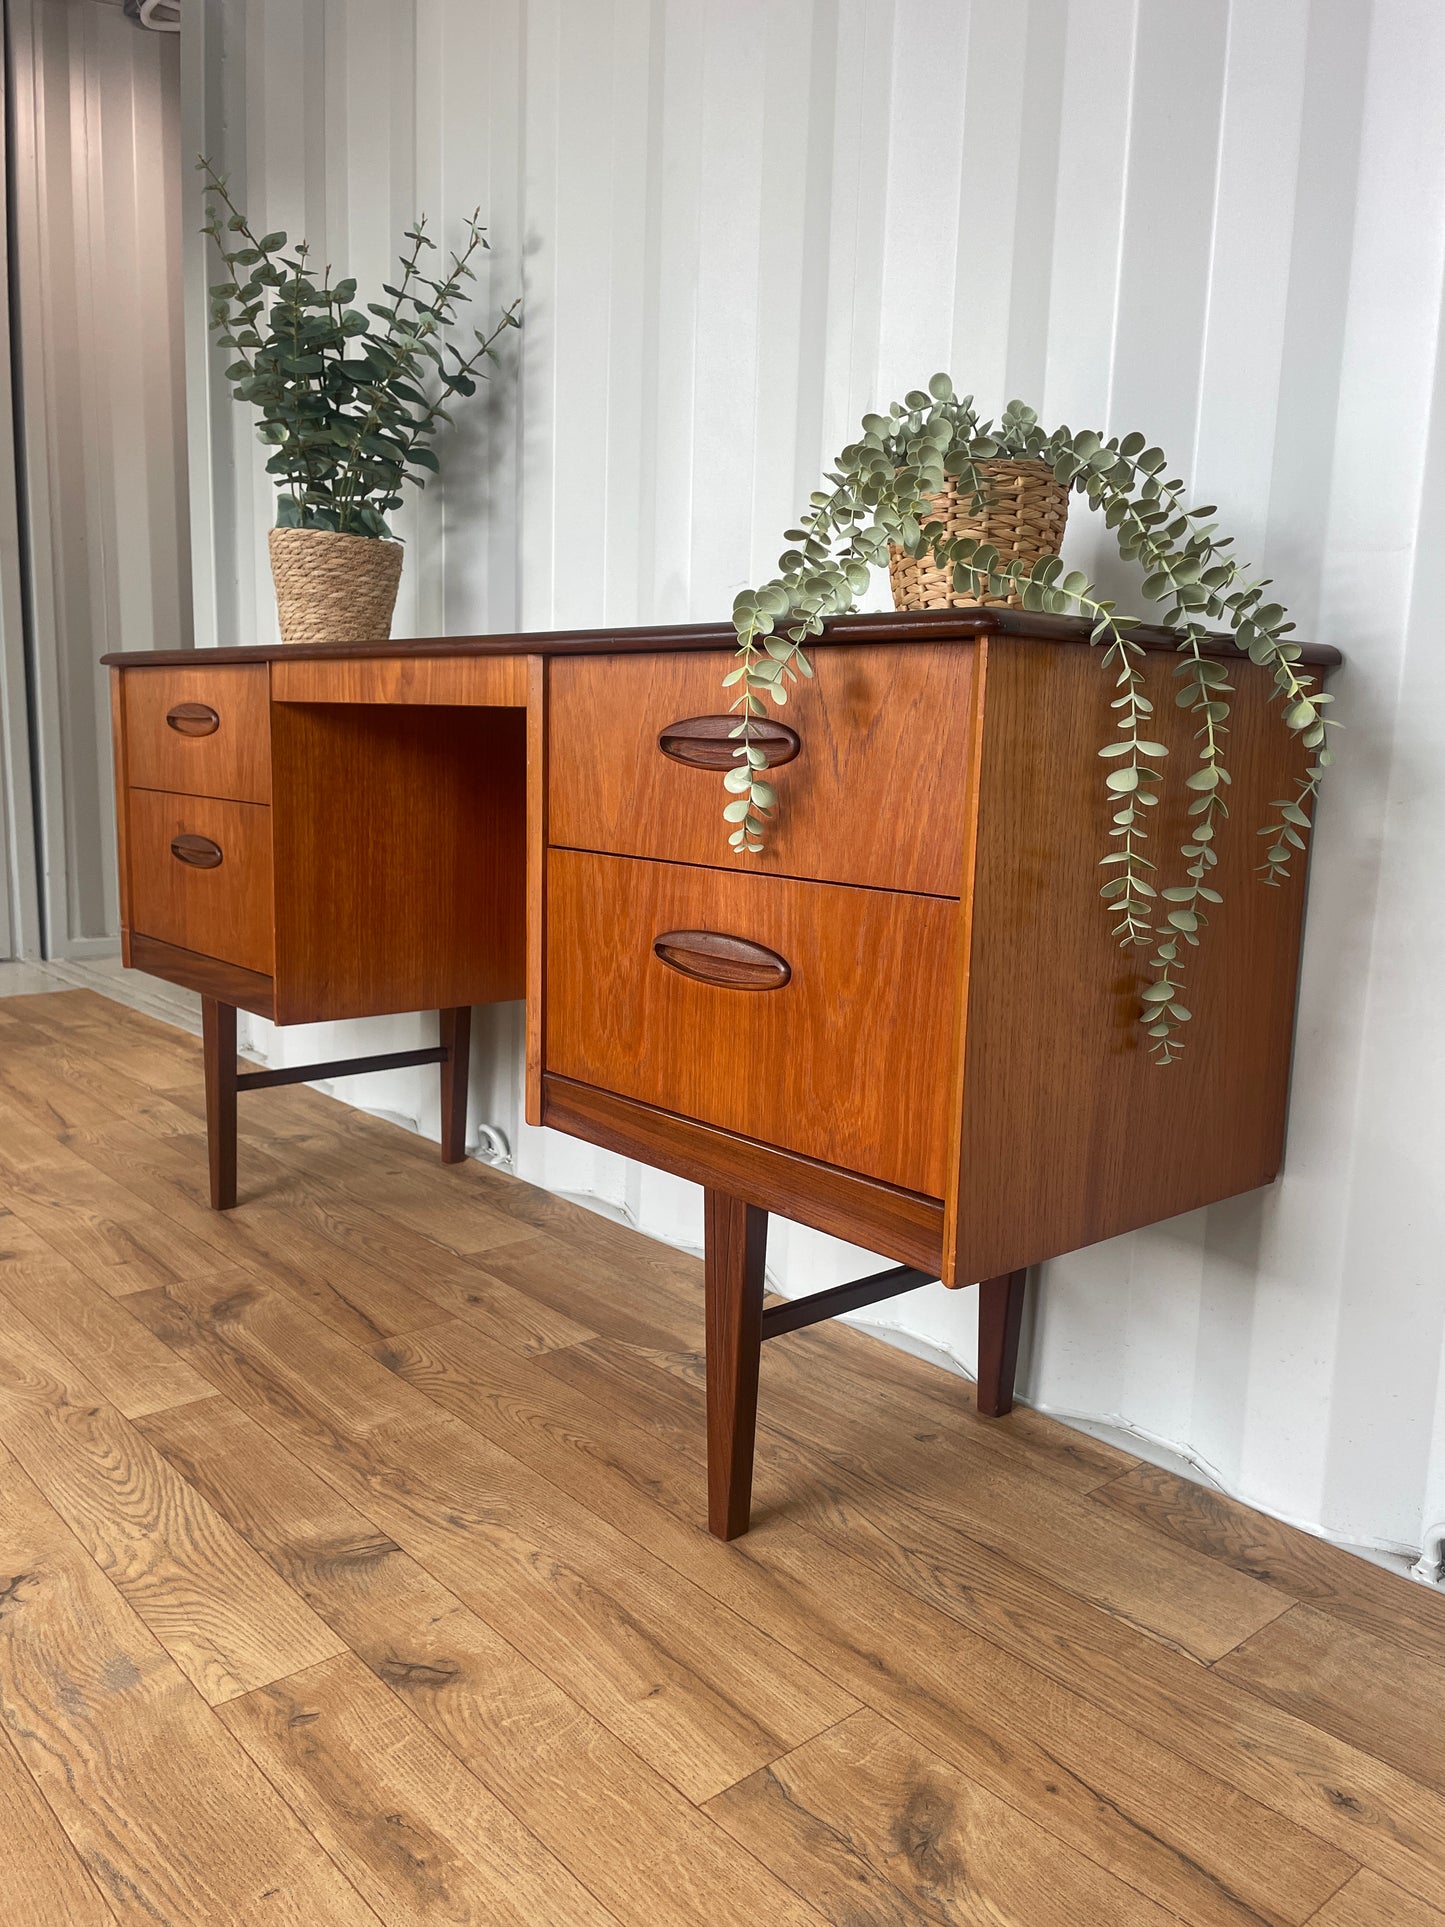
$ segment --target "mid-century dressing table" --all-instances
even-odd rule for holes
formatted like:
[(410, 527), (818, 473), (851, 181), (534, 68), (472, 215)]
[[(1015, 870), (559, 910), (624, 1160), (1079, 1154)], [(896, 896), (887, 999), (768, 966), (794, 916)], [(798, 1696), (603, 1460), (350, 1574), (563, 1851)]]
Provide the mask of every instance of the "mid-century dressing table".
[[(112, 656), (124, 961), (201, 993), (213, 1204), (235, 1204), (237, 1091), (387, 1064), (437, 1062), (443, 1082), (443, 1158), (461, 1157), (470, 1006), (527, 997), (527, 1117), (704, 1185), (710, 1528), (725, 1539), (747, 1530), (761, 1341), (935, 1279), (980, 1287), (979, 1409), (1009, 1411), (1027, 1267), (1078, 1247), (1269, 1183), (1281, 1164), (1304, 891), (1303, 869), (1281, 890), (1257, 883), (1254, 826), (1289, 787), (1298, 757), (1269, 702), (1270, 678), (1222, 643), (1237, 690), (1230, 748), (1234, 781), (1218, 879), (1225, 901), (1189, 968), (1192, 1037), (1178, 1064), (1156, 1067), (1135, 1020), (1143, 966), (1114, 947), (1096, 866), (1107, 824), (1097, 751), (1113, 691), (1080, 620), (983, 609), (838, 619), (813, 651), (817, 674), (772, 721), (780, 818), (763, 857), (734, 858), (721, 817), (729, 629), (720, 626)], [(435, 1050), (237, 1075), (236, 1008), (287, 1024), (437, 1008), (442, 1030)], [(888, 1255), (898, 1268), (810, 1298), (763, 1308), (767, 1214), (771, 1211)], [(1178, 756), (1188, 756), (1190, 720), (1174, 707), (1173, 638), (1143, 629), (1157, 719)], [(1150, 837), (1160, 859), (1178, 845), (1183, 818), (1166, 802)], [(1323, 671), (1338, 654), (1313, 647), (1305, 661)]]

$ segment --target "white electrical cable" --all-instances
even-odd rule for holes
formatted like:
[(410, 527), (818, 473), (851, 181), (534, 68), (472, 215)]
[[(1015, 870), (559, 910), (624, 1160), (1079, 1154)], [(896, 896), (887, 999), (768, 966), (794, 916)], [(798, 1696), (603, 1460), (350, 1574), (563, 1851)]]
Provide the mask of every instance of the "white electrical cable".
[(138, 13), (139, 25), (150, 30), (161, 32), (179, 32), (181, 27), (180, 0), (140, 0)]

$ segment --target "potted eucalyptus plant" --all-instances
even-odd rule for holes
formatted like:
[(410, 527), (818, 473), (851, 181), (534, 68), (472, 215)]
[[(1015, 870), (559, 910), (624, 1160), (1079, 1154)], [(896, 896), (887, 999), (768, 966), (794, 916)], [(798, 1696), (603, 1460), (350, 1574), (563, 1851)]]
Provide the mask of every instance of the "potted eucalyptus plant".
[(291, 245), (284, 230), (257, 235), (208, 160), (200, 159), (209, 196), (205, 228), (224, 264), (225, 278), (210, 287), (211, 330), (234, 357), (224, 371), (235, 398), (258, 409), (258, 437), (271, 452), (265, 468), (278, 482), (277, 517), (268, 539), (283, 642), (385, 639), (389, 635), (403, 552), (386, 518), (402, 504), (405, 483), (421, 486), (440, 469), (432, 438), (451, 418), (444, 404), (452, 395), (472, 396), (503, 332), (520, 324), (518, 301), (505, 309), (489, 335), (473, 329), (474, 344), (466, 354), (447, 337), (475, 277), (472, 261), (489, 246), (477, 212), (467, 220), (464, 243), (435, 274), (426, 273), (426, 253), (435, 249), (422, 216), (406, 232), (407, 248), (382, 300), (356, 307), (357, 281), (312, 272), (305, 240)]
[[(1010, 402), (999, 422), (981, 421), (973, 402), (940, 373), (882, 415), (869, 413), (793, 530), (773, 579), (736, 597), (737, 657), (725, 680), (734, 690), (733, 767), (724, 775), (729, 842), (738, 855), (758, 854), (778, 804), (757, 719), (787, 699), (788, 684), (813, 673), (803, 647), (829, 617), (851, 610), (875, 566), (889, 565), (897, 606), (911, 608), (1006, 603), (1041, 612), (1083, 615), (1114, 685), (1112, 738), (1099, 747), (1109, 819), (1101, 896), (1120, 946), (1148, 948), (1150, 972), (1139, 1014), (1157, 1062), (1173, 1062), (1188, 1021), (1186, 965), (1221, 897), (1211, 884), (1231, 783), (1224, 751), (1232, 689), (1226, 664), (1203, 650), (1211, 624), (1225, 623), (1241, 653), (1271, 670), (1282, 723), (1305, 751), (1294, 795), (1274, 802), (1259, 873), (1266, 884), (1283, 881), (1311, 826), (1310, 808), (1330, 758), (1326, 695), (1306, 671), (1285, 610), (1229, 551), (1210, 506), (1188, 507), (1182, 481), (1168, 478), (1166, 457), (1137, 433), (1106, 437), (1095, 430), (1045, 429), (1023, 402)], [(1197, 764), (1183, 779), (1191, 797), (1177, 880), (1164, 886), (1147, 851), (1147, 818), (1165, 780), (1166, 746), (1157, 740), (1131, 619), (1080, 571), (1067, 571), (1058, 552), (1071, 492), (1102, 513), (1123, 558), (1140, 566), (1144, 598), (1161, 604), (1161, 621), (1178, 635), (1178, 703), (1196, 721)]]

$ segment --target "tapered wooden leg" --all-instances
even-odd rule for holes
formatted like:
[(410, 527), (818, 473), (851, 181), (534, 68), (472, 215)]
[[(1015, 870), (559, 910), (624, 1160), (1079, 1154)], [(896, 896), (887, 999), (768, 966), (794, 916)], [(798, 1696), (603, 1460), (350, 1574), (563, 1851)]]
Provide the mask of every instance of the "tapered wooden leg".
[(210, 997), (202, 997), (204, 1071), (211, 1208), (223, 1211), (236, 1205), (237, 1192), (237, 1008)]
[(439, 1013), (440, 1042), (448, 1053), (440, 1068), (441, 1098), (441, 1158), (445, 1164), (464, 1160), (468, 1098), (468, 1080), (472, 1010), (469, 1006), (445, 1009)]
[(749, 1525), (758, 1386), (768, 1213), (718, 1191), (705, 1191), (705, 1299), (709, 1531), (718, 1538), (728, 1541), (745, 1533)]
[(979, 1284), (977, 1410), (983, 1416), (1000, 1417), (1011, 1411), (1027, 1275), (1026, 1268), (985, 1281)]

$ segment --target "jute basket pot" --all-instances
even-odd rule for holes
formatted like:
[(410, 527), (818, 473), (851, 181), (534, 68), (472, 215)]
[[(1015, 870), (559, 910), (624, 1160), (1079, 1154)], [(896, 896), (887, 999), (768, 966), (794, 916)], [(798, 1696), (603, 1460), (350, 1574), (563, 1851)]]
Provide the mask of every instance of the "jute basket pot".
[[(1020, 560), (1030, 567), (1041, 558), (1059, 551), (1067, 515), (1069, 492), (1044, 461), (999, 459), (979, 462), (976, 467), (993, 500), (980, 512), (974, 512), (968, 490), (961, 495), (953, 480), (942, 493), (931, 498), (932, 518), (944, 522), (950, 537), (969, 536), (995, 547), (1002, 561)], [(915, 610), (985, 605), (1021, 607), (1019, 594), (992, 596), (954, 590), (951, 565), (940, 569), (931, 552), (915, 558), (899, 545), (890, 546), (890, 576), (896, 609)]]
[(310, 529), (272, 528), (267, 538), (283, 643), (359, 642), (388, 640), (403, 557), (402, 544), (390, 540)]

